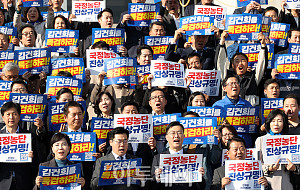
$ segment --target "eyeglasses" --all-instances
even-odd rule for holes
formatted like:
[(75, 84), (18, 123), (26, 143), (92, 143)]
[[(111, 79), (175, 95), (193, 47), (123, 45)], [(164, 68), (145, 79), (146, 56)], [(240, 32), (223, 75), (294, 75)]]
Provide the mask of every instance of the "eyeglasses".
[(13, 91), (11, 92), (18, 92), (23, 93), (28, 91), (24, 88), (15, 88), (11, 90)]
[(177, 134), (179, 136), (183, 135), (183, 132), (181, 131), (172, 131), (168, 133), (169, 135), (174, 136)]
[(128, 142), (128, 140), (126, 139), (124, 140), (113, 140), (115, 143), (119, 145), (123, 143), (123, 144), (127, 144)]
[(21, 34), (24, 36), (29, 36), (27, 35), (32, 36), (34, 35), (34, 32), (31, 32), (27, 33), (29, 32), (25, 32)]
[(165, 98), (165, 96), (164, 95), (160, 95), (158, 96), (152, 96), (151, 95), (150, 100), (160, 99), (161, 100)]
[(9, 76), (11, 75), (8, 76), (4, 75), (5, 78), (9, 80), (15, 79), (18, 78), (18, 75)]
[(237, 82), (230, 82), (225, 85), (227, 86), (239, 86), (239, 83)]

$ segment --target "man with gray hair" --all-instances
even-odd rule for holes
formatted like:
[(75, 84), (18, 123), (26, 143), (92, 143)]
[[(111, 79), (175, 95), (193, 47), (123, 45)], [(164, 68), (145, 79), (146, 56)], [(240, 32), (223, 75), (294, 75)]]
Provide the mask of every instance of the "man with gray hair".
[(2, 80), (7, 81), (15, 81), (19, 76), (19, 70), (20, 70), (18, 65), (12, 62), (9, 62), (5, 64), (2, 70), (1, 77)]
[(9, 44), (9, 39), (8, 35), (4, 34), (5, 33), (0, 32), (0, 51), (4, 51), (8, 50)]

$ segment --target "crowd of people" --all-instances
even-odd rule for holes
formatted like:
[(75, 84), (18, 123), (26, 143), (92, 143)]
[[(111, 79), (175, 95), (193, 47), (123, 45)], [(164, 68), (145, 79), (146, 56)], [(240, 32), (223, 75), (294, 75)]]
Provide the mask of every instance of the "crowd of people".
[[(97, 152), (92, 155), (98, 159), (94, 162), (90, 161), (80, 162), (82, 169), (82, 177), (77, 180), (83, 189), (204, 189), (223, 189), (232, 182), (229, 177), (225, 177), (225, 167), (221, 165), (222, 150), (227, 149), (227, 154), (230, 160), (245, 160), (247, 148), (255, 148), (262, 152), (262, 140), (265, 136), (276, 135), (300, 135), (300, 122), (298, 114), (300, 107), (300, 80), (277, 79), (278, 71), (274, 68), (268, 69), (268, 44), (272, 43), (269, 38), (262, 33), (258, 33), (258, 41), (261, 45), (256, 68), (249, 67), (247, 55), (238, 51), (240, 41), (232, 43), (226, 40), (229, 32), (212, 25), (211, 30), (215, 35), (192, 35), (189, 40), (185, 35), (185, 30), (179, 27), (180, 19), (194, 14), (195, 5), (188, 5), (183, 13), (178, 0), (161, 0), (160, 5), (160, 13), (149, 27), (127, 26), (131, 17), (125, 7), (116, 28), (124, 28), (126, 35), (125, 46), (120, 47), (117, 53), (122, 57), (136, 58), (138, 65), (149, 65), (153, 59), (153, 49), (144, 42), (146, 36), (175, 36), (166, 49), (164, 60), (182, 63), (186, 69), (203, 70), (220, 70), (222, 79), (219, 96), (209, 96), (201, 92), (193, 92), (188, 88), (162, 86), (152, 87), (153, 74), (148, 75), (148, 85), (145, 89), (140, 83), (133, 88), (126, 84), (103, 85), (105, 71), (96, 76), (92, 76), (89, 69), (85, 68), (86, 81), (83, 85), (83, 95), (78, 100), (87, 102), (88, 112), (74, 98), (73, 92), (67, 88), (60, 89), (56, 96), (56, 102), (67, 102), (64, 107), (64, 119), (67, 123), (61, 126), (60, 131), (49, 131), (49, 121), (36, 118), (34, 122), (25, 122), (20, 120), (21, 108), (19, 104), (8, 102), (1, 107), (0, 134), (32, 133), (32, 151), (28, 156), (33, 158), (31, 163), (0, 163), (0, 190), (20, 190), (39, 189), (44, 177), (38, 175), (38, 166), (60, 167), (74, 164), (66, 158), (72, 147), (69, 137), (62, 132), (87, 132), (91, 130), (90, 121), (93, 117), (113, 119), (115, 114), (147, 114), (158, 115), (180, 113), (182, 117), (200, 117), (197, 113), (187, 110), (187, 106), (206, 107), (248, 106), (261, 106), (261, 98), (283, 98), (283, 109), (273, 109), (262, 124), (262, 115), (254, 121), (258, 129), (256, 134), (241, 134), (225, 120), (212, 134), (218, 139), (218, 145), (196, 144), (183, 145), (185, 134), (184, 126), (175, 120), (166, 127), (166, 141), (157, 141), (154, 137), (150, 137), (147, 143), (128, 143), (129, 131), (121, 127), (115, 128), (107, 134), (107, 139), (105, 143), (97, 145)], [(96, 23), (72, 21), (77, 17), (71, 13), (67, 19), (62, 15), (54, 16), (54, 12), (65, 11), (61, 8), (64, 0), (49, 0), (47, 19), (44, 21), (39, 7), (22, 8), (22, 1), (1, 0), (4, 5), (0, 10), (0, 26), (14, 27), (18, 28), (18, 37), (11, 40), (15, 50), (25, 48), (45, 48), (45, 29), (68, 29), (79, 30), (79, 45), (74, 49), (74, 53), (51, 53), (52, 58), (80, 57), (86, 58), (86, 49), (109, 50), (109, 45), (103, 41), (92, 43), (92, 28), (114, 28), (113, 9), (106, 8), (99, 12)], [(160, 154), (203, 154), (202, 167), (198, 170), (202, 175), (202, 182), (192, 184), (178, 183), (168, 186), (160, 181), (162, 170), (159, 165)], [(145, 182), (144, 186), (133, 185), (129, 186), (123, 185), (100, 186), (99, 182), (101, 162), (105, 160), (122, 160), (142, 157), (142, 164), (150, 170), (149, 176), (140, 176)], [(288, 34), (288, 43), (286, 47), (274, 46), (274, 55), (288, 53), (289, 43), (300, 43), (300, 18), (299, 9), (285, 9), (286, 1), (282, 0), (281, 9), (271, 6), (263, 9), (259, 3), (252, 1), (246, 6), (235, 10), (233, 14), (259, 14), (273, 18), (272, 22), (290, 23)], [(258, 179), (258, 183), (269, 189), (279, 190), (283, 189), (292, 190), (300, 189), (300, 165), (294, 164), (290, 161), (286, 164), (280, 164), (280, 160), (271, 165), (263, 164), (263, 155), (259, 154), (263, 169), (263, 176)], [(47, 74), (43, 72), (36, 76), (28, 72), (19, 76), (20, 67), (10, 61), (3, 66), (1, 76), (2, 81), (12, 81), (11, 93), (38, 94), (45, 94), (46, 88)], [(0, 32), (0, 51), (6, 51), (9, 47), (9, 37), (5, 34)], [(197, 5), (218, 6), (211, 0), (201, 0)], [(60, 71), (56, 76), (73, 77), (68, 71)], [(132, 3), (145, 3), (147, 0), (131, 0)], [(85, 115), (87, 119), (87, 128), (82, 128)]]

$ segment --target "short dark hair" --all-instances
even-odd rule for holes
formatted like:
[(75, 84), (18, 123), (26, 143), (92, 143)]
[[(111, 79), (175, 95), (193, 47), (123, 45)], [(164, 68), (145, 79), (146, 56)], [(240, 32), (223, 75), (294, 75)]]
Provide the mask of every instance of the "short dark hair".
[(26, 7), (24, 13), (23, 20), (22, 18), (23, 22), (27, 23), (26, 22), (28, 21), (27, 17), (28, 11), (29, 13), (30, 8), (36, 8), (38, 12), (38, 20), (36, 21), (40, 22), (43, 22), (43, 15), (42, 17), (41, 12), (38, 7)]
[(143, 48), (144, 49), (149, 49), (147, 50), (151, 51), (151, 52), (153, 56), (153, 50), (149, 45), (143, 44), (144, 45), (140, 45), (137, 49), (137, 57), (140, 57), (142, 53)]
[(195, 97), (199, 95), (203, 97), (205, 101), (205, 105), (207, 103), (205, 97), (205, 95), (201, 92), (197, 91), (197, 92), (192, 93), (189, 98), (188, 101), (188, 106), (192, 106), (192, 102)]
[(241, 52), (236, 52), (232, 57), (230, 60), (230, 64), (231, 66), (234, 62), (234, 58), (239, 55), (241, 55), (245, 57), (247, 61), (248, 64), (248, 59), (247, 55)]
[(28, 27), (34, 30), (33, 31), (35, 38), (37, 38), (37, 33), (33, 25), (27, 23), (27, 24), (24, 25), (20, 27), (19, 31), (18, 32), (18, 38), (21, 39), (22, 39), (22, 31), (26, 28)]
[(300, 30), (296, 28), (291, 28), (288, 32), (287, 36), (288, 34), (288, 38), (291, 38), (292, 32), (295, 31), (296, 31), (300, 32)]
[(200, 117), (198, 113), (192, 111), (188, 111), (184, 113), (183, 112), (182, 117), (184, 117), (188, 115), (192, 115), (196, 117)]
[(71, 151), (72, 145), (70, 139), (68, 135), (64, 133), (59, 132), (55, 134), (54, 134), (51, 139), (50, 142), (50, 147), (52, 147), (54, 143), (55, 143), (63, 139), (65, 139), (67, 143), (70, 148), (70, 152)]
[(168, 125), (166, 128), (166, 134), (168, 134), (169, 129), (175, 126), (180, 126), (182, 129), (184, 133), (184, 126), (178, 121), (174, 121), (169, 124)]
[(128, 101), (124, 103), (123, 103), (121, 107), (121, 113), (122, 113), (125, 107), (128, 106), (135, 106), (138, 112), (140, 112), (139, 107), (137, 103), (132, 101)]
[(109, 12), (113, 17), (113, 13), (112, 9), (108, 8), (106, 8), (104, 9), (98, 13), (97, 18), (98, 21), (102, 16), (104, 12)]
[(188, 60), (196, 56), (197, 57), (199, 58), (200, 62), (200, 64), (203, 64), (204, 59), (200, 56), (201, 55), (195, 52), (190, 53), (188, 56), (187, 56), (185, 60), (188, 65)]
[(233, 133), (234, 136), (237, 136), (238, 134), (235, 128), (231, 125), (220, 125), (222, 126), (218, 129), (222, 135), (222, 130), (225, 128), (232, 133)]
[(58, 15), (54, 17), (53, 24), (53, 30), (55, 27), (55, 21), (57, 18), (61, 18), (65, 23), (66, 27), (66, 29), (71, 29), (71, 27), (68, 20), (67, 21), (67, 17), (66, 19), (63, 15)]
[(71, 101), (69, 102), (68, 102), (64, 105), (63, 112), (65, 116), (67, 116), (69, 112), (69, 108), (72, 107), (79, 107), (81, 110), (83, 115), (84, 113), (84, 109), (82, 105), (75, 101)]
[(59, 71), (56, 76), (60, 76), (69, 77), (73, 77), (71, 73), (68, 71)]
[(283, 119), (283, 128), (281, 132), (282, 135), (287, 134), (287, 133), (289, 129), (288, 117), (287, 116), (284, 112), (285, 111), (283, 111), (279, 109), (275, 109), (271, 111), (266, 119), (265, 124), (266, 131), (269, 133), (271, 131), (270, 124), (274, 118), (278, 115), (281, 115)]
[(163, 89), (155, 87), (156, 88), (153, 88), (151, 89), (150, 94), (149, 100), (151, 100), (151, 94), (156, 91), (161, 91), (164, 95), (166, 99), (166, 94)]
[(28, 86), (23, 80), (19, 79), (18, 79), (14, 81), (13, 81), (11, 85), (11, 92), (12, 90), (14, 85), (16, 84), (20, 84), (24, 85), (28, 93)]
[(227, 150), (230, 150), (230, 144), (233, 142), (242, 142), (246, 148), (246, 143), (244, 139), (242, 137), (238, 136), (234, 136), (233, 138), (228, 140), (227, 145)]
[(97, 41), (99, 42), (95, 42), (91, 47), (91, 49), (102, 48), (100, 49), (104, 48), (107, 48), (109, 51), (109, 45), (104, 41)]
[(117, 127), (115, 128), (109, 132), (109, 140), (113, 140), (114, 139), (116, 134), (126, 134), (128, 139), (129, 137), (129, 131), (126, 129), (122, 127)]
[(237, 79), (239, 83), (240, 81), (238, 77), (239, 76), (233, 75), (228, 75), (224, 78), (226, 79), (223, 79), (222, 83), (222, 87), (224, 87), (228, 84), (226, 84), (229, 78), (233, 78), (232, 77)]
[(273, 6), (271, 6), (267, 7), (264, 11), (264, 14), (263, 14), (265, 17), (265, 13), (272, 10), (273, 10), (274, 12), (275, 10), (277, 17), (279, 12), (277, 8)]
[(277, 86), (280, 86), (279, 81), (276, 79), (269, 79), (265, 81), (264, 85), (264, 89), (268, 89), (267, 88), (270, 84), (275, 83), (279, 85)]
[(6, 104), (5, 102), (1, 108), (1, 115), (4, 116), (4, 113), (8, 110), (12, 108), (15, 108), (20, 116), (21, 112), (21, 107), (18, 103), (10, 102), (6, 102)]
[(72, 96), (72, 100), (74, 100), (74, 96), (73, 98), (74, 95), (72, 91), (68, 88), (62, 88), (57, 92), (56, 96), (56, 100), (59, 100), (60, 96), (65, 93), (70, 93)]
[(154, 25), (158, 25), (163, 27), (165, 31), (166, 29), (166, 27), (163, 22), (157, 21), (155, 21), (151, 23), (149, 27), (149, 31), (151, 31)]
[(101, 111), (99, 107), (99, 103), (101, 102), (101, 99), (104, 94), (108, 96), (111, 100), (112, 102), (111, 113), (114, 113), (115, 107), (115, 103), (114, 99), (110, 93), (106, 91), (102, 91), (98, 94), (97, 94), (94, 107), (94, 113), (95, 111), (96, 115), (100, 115)]
[(291, 98), (296, 100), (299, 107), (300, 105), (300, 103), (299, 96), (295, 94), (289, 94), (284, 98), (283, 103), (284, 105), (285, 100)]

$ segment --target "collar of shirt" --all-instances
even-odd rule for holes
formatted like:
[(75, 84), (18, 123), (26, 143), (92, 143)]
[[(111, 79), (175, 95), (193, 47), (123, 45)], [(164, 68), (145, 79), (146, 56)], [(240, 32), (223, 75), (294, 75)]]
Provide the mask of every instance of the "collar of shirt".
[(154, 111), (152, 111), (152, 115), (155, 116), (160, 115), (164, 115), (165, 114), (165, 110), (162, 114), (158, 114)]
[[(11, 134), (7, 129), (6, 125), (5, 128), (6, 126), (5, 130), (6, 128), (6, 134)], [(19, 133), (19, 125), (16, 131), (16, 133)]]
[[(113, 157), (114, 155), (115, 160), (119, 160), (119, 158), (120, 156), (116, 154), (112, 151)], [(125, 160), (126, 160), (126, 154), (122, 156), (124, 161)]]
[(172, 150), (169, 148), (170, 155), (171, 154), (183, 154), (183, 149), (182, 149), (178, 152), (176, 152)]
[(169, 13), (169, 15), (173, 18), (177, 29), (179, 29), (180, 24), (180, 20), (181, 16), (180, 13), (178, 18), (175, 17), (175, 15)]
[[(73, 130), (68, 127), (68, 132), (74, 132), (74, 130)], [(82, 132), (82, 129), (80, 128), (75, 132)]]

